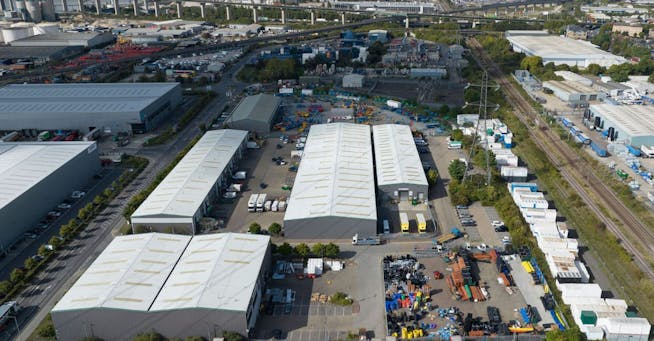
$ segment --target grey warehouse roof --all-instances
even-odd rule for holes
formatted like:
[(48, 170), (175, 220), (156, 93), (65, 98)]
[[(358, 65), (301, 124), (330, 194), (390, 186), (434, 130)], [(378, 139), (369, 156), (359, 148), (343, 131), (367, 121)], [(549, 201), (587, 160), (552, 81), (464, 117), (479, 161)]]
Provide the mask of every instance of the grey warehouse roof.
[(270, 240), (270, 236), (232, 233), (213, 234), (193, 237), (181, 235), (154, 233), (117, 236), (98, 257), (56, 305), (52, 311), (63, 311), (98, 308), (104, 308), (140, 311), (156, 311), (189, 308), (201, 308), (240, 311), (247, 310)]
[(179, 83), (82, 83), (76, 84), (18, 84), (10, 85), (0, 88), (0, 114), (41, 113), (75, 112), (80, 113), (112, 113), (140, 111), (177, 86)]
[(226, 129), (208, 131), (203, 136), (138, 208), (131, 217), (193, 217), (234, 155), (247, 136), (248, 132), (239, 130)]
[(598, 105), (590, 105), (590, 109), (593, 114), (597, 115), (610, 122), (617, 128), (632, 137), (639, 136), (654, 136), (654, 106), (632, 105), (622, 105), (600, 104)]
[(290, 197), (284, 220), (288, 220), (335, 216), (352, 218), (376, 220), (375, 184), (372, 166), (372, 150), (369, 126), (349, 123), (316, 124), (311, 126), (302, 158)]
[(418, 154), (410, 127), (406, 125), (389, 124), (373, 126), (373, 133), (377, 179), (379, 186), (395, 184), (405, 184), (428, 185), (426, 177), (423, 170), (422, 163)]
[(92, 148), (96, 148), (95, 142), (21, 142), (19, 143), (0, 143), (0, 209), (1, 209), (37, 184), (78, 155)]
[(269, 123), (281, 102), (281, 98), (268, 94), (259, 94), (252, 96), (248, 96), (241, 101), (234, 110), (230, 118), (230, 121), (251, 120), (259, 121)]
[(246, 311), (256, 284), (266, 253), (270, 236), (252, 234), (222, 233), (194, 237), (182, 255), (152, 306), (151, 311), (191, 308), (201, 308), (237, 311)]

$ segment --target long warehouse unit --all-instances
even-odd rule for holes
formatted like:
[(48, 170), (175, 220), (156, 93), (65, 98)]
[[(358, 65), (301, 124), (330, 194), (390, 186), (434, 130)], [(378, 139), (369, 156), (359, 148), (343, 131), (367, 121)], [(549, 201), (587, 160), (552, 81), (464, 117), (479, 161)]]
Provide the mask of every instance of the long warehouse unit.
[(226, 186), (237, 163), (244, 152), (249, 132), (238, 130), (225, 129), (208, 131), (202, 137), (139, 207), (131, 216), (131, 224), (134, 232), (142, 229), (159, 232), (190, 234), (195, 234), (197, 224), (207, 211), (213, 199), (217, 198), (222, 187)]
[(590, 121), (596, 123), (598, 128), (604, 131), (608, 131), (610, 141), (623, 141), (627, 144), (639, 148), (643, 145), (650, 146), (654, 146), (654, 106), (598, 104), (589, 106)]
[(289, 238), (338, 239), (350, 238), (357, 233), (362, 236), (375, 235), (377, 218), (370, 126), (347, 123), (331, 123), (311, 126), (284, 219), (285, 236)]
[(0, 144), (0, 253), (6, 253), (14, 242), (27, 231), (32, 228), (51, 210), (70, 196), (72, 191), (78, 190), (85, 185), (100, 168), (100, 164), (96, 142), (11, 142)]
[(377, 184), (380, 194), (387, 198), (391, 198), (402, 201), (416, 200), (423, 201), (427, 199), (428, 191), (428, 183), (413, 137), (410, 127), (406, 125), (390, 124), (372, 126), (375, 157)]
[(85, 133), (97, 128), (106, 133), (114, 134), (119, 132), (140, 133), (150, 131), (166, 119), (182, 101), (181, 85), (177, 83), (81, 83), (77, 84), (13, 84), (0, 88), (0, 122), (2, 122), (2, 130), (36, 129), (41, 130), (78, 130)]
[(223, 331), (233, 331), (245, 335), (255, 325), (265, 285), (265, 280), (269, 275), (271, 259), (270, 236), (230, 233), (213, 234), (193, 237), (189, 236), (154, 233), (117, 236), (89, 267), (56, 305), (51, 312), (58, 340), (80, 340), (91, 336), (105, 340), (131, 340), (139, 333), (153, 330), (169, 338), (185, 338), (193, 336), (202, 336), (208, 339), (222, 336)]

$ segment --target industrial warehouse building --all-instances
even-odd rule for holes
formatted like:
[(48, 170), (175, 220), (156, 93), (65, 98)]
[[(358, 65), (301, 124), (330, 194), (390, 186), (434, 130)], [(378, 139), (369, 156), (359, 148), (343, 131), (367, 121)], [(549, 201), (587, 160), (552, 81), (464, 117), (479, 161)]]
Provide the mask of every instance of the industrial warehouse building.
[(350, 238), (357, 233), (364, 236), (376, 235), (377, 210), (376, 205), (375, 184), (373, 170), (373, 153), (369, 126), (349, 123), (331, 123), (311, 126), (285, 214), (284, 221), (285, 236), (289, 238), (340, 239)]
[(207, 213), (212, 201), (219, 196), (221, 190), (231, 178), (231, 174), (245, 149), (249, 132), (237, 130), (226, 129), (208, 131), (203, 136), (136, 210), (131, 217), (131, 223), (133, 231), (138, 231), (142, 227), (148, 230), (171, 233), (194, 234), (201, 218)]
[(222, 336), (223, 331), (233, 331), (245, 335), (255, 325), (271, 262), (270, 237), (261, 235), (230, 233), (213, 234), (193, 237), (189, 236), (154, 233), (147, 233), (116, 237), (81, 276), (56, 305), (51, 312), (58, 340), (80, 340), (91, 336), (105, 340), (131, 340), (140, 332), (156, 331), (168, 338), (185, 338), (191, 336), (201, 336), (208, 340)]
[(563, 65), (576, 66), (584, 68), (591, 64), (596, 64), (606, 67), (626, 63), (626, 59), (602, 50), (588, 42), (568, 38), (549, 34), (545, 31), (530, 31), (510, 30), (505, 32), (505, 37), (510, 43), (514, 51), (520, 53), (524, 53), (529, 56), (538, 56), (542, 58), (542, 63), (545, 64), (552, 62), (556, 65)]
[(233, 111), (226, 123), (231, 128), (255, 132), (258, 134), (268, 134), (271, 130), (280, 111), (281, 99), (273, 95), (267, 94), (257, 94), (259, 95), (249, 96), (243, 99)]
[(406, 125), (386, 124), (372, 126), (373, 136), (377, 182), (380, 195), (384, 197), (402, 201), (406, 201), (416, 199), (420, 201), (427, 200), (429, 187), (410, 127)]
[(50, 130), (60, 129), (69, 130), (78, 130), (85, 133), (97, 128), (101, 129), (106, 133), (114, 134), (119, 132), (142, 133), (149, 131), (165, 120), (174, 109), (181, 103), (182, 95), (180, 83), (81, 83), (79, 84), (20, 84), (10, 85), (0, 88), (0, 120), (3, 130), (14, 130), (27, 129)]
[(51, 210), (65, 199), (69, 197), (72, 191), (78, 190), (85, 185), (98, 170), (100, 165), (96, 142), (13, 142), (11, 143), (0, 143), (0, 231), (0, 252), (6, 253), (12, 244), (27, 231), (32, 228)]
[(114, 38), (111, 32), (78, 32), (74, 33), (62, 32), (48, 32), (44, 34), (35, 35), (21, 39), (15, 40), (8, 43), (12, 46), (21, 47), (41, 47), (64, 46), (81, 46), (85, 48), (97, 48), (112, 43)]
[(623, 141), (627, 144), (638, 148), (643, 145), (650, 146), (654, 146), (654, 106), (632, 105), (622, 105), (600, 104), (598, 105), (589, 105), (589, 112), (591, 116), (590, 121), (596, 122), (599, 117), (599, 127), (604, 131), (608, 131), (613, 135), (608, 138), (614, 141)]
[(567, 103), (574, 104), (582, 103), (590, 101), (598, 101), (606, 98), (606, 94), (601, 91), (600, 90), (579, 82), (566, 80), (564, 81), (545, 81), (542, 88), (551, 90), (556, 97)]

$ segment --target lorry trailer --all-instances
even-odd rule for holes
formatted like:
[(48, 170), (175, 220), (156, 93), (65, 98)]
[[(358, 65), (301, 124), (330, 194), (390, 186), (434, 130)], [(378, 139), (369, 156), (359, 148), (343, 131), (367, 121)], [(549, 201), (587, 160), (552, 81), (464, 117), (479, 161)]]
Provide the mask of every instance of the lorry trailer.
[(249, 199), (248, 202), (248, 212), (255, 212), (256, 208), (257, 200), (259, 195), (257, 194), (252, 194)]
[(404, 233), (409, 233), (409, 222), (407, 213), (402, 213), (404, 212), (400, 213), (400, 218), (401, 232)]
[(418, 213), (417, 215), (416, 213), (416, 219), (419, 233), (426, 233), (427, 231), (427, 226), (425, 218), (423, 214), (422, 213)]
[(358, 234), (355, 234), (352, 239), (352, 244), (355, 245), (380, 245), (381, 243), (381, 238), (378, 236), (367, 237), (363, 238), (359, 238)]

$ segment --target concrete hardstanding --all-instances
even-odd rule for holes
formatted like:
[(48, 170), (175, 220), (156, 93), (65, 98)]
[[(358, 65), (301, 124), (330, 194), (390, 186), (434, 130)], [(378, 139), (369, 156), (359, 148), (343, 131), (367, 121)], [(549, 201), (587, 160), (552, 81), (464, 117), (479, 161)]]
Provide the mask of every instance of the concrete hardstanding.
[(200, 308), (181, 309), (166, 311), (134, 311), (118, 309), (97, 308), (91, 309), (63, 311), (52, 311), (52, 318), (57, 335), (57, 339), (63, 341), (77, 341), (91, 336), (106, 340), (125, 341), (132, 340), (138, 333), (155, 331), (168, 338), (185, 338), (191, 336), (201, 336), (208, 340), (218, 337), (222, 337), (223, 331), (231, 331), (246, 335), (254, 326), (259, 313), (259, 309), (265, 289), (265, 281), (270, 276), (271, 262), (271, 251), (269, 246), (259, 274), (256, 287), (246, 311), (231, 311), (218, 309)]
[(65, 199), (69, 198), (72, 191), (77, 190), (84, 186), (99, 169), (100, 165), (97, 147), (94, 143), (86, 151), (79, 154), (64, 165), (53, 172), (39, 183), (25, 192), (19, 197), (9, 203), (0, 210), (0, 252), (4, 252), (15, 240), (27, 231), (35, 227), (38, 222), (43, 219), (46, 213), (53, 209)]
[(377, 228), (377, 224), (376, 220), (333, 216), (327, 216), (325, 217), (319, 217), (302, 219), (288, 220), (284, 220), (285, 237), (293, 239), (351, 239), (356, 233), (363, 237), (376, 235)]
[[(31, 98), (28, 90), (34, 88), (40, 90), (59, 85), (31, 85), (21, 94), (4, 96), (5, 91), (12, 91), (21, 89), (22, 85), (13, 85), (0, 89), (0, 120), (4, 130), (34, 129), (41, 130), (77, 130), (86, 133), (95, 128), (105, 130), (114, 134), (118, 132), (125, 132), (142, 133), (150, 131), (166, 120), (173, 111), (182, 101), (181, 85), (177, 84), (157, 98), (124, 97), (101, 96), (95, 97), (46, 95), (46, 98)], [(130, 89), (131, 83), (122, 85), (110, 84), (86, 84), (87, 89), (96, 86), (101, 93), (104, 87), (123, 88)], [(74, 87), (76, 84), (66, 84), (62, 86)], [(82, 90), (84, 85), (79, 85)]]

